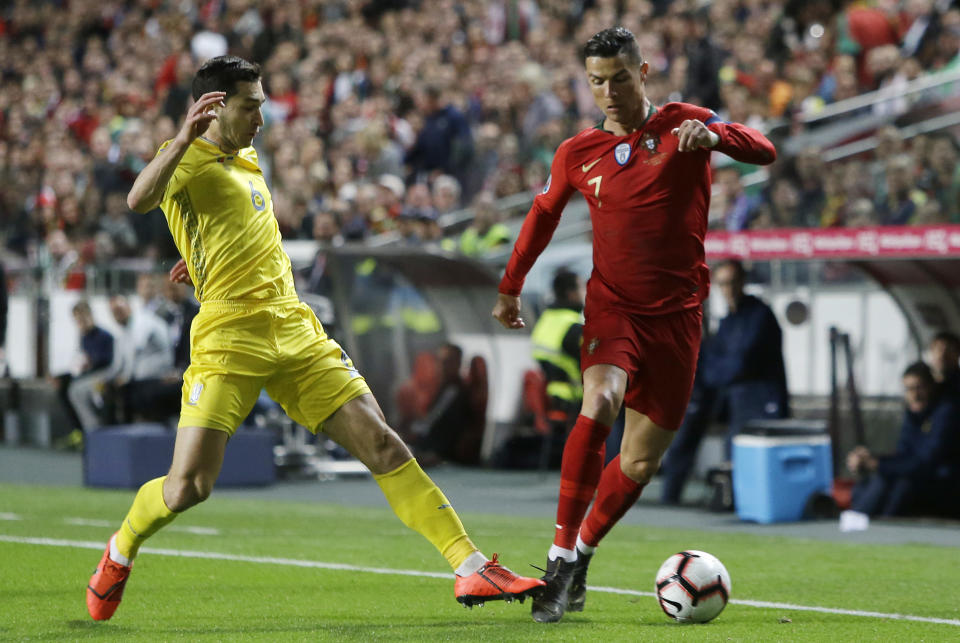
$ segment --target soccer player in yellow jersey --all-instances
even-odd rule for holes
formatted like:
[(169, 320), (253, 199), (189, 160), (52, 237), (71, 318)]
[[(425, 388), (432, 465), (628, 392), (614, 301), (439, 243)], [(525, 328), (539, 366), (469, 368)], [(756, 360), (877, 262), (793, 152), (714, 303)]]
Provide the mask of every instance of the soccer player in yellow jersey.
[(258, 66), (236, 57), (222, 56), (207, 61), (197, 72), (191, 88), (195, 101), (176, 137), (162, 145), (155, 158), (140, 172), (128, 196), (128, 206), (141, 213), (160, 205), (183, 259), (171, 272), (171, 279), (193, 282), (201, 308), (191, 331), (191, 363), (184, 376), (180, 421), (169, 474), (142, 485), (126, 517), (110, 541), (87, 589), (87, 609), (95, 620), (109, 619), (117, 609), (135, 556), (144, 541), (182, 512), (208, 498), (220, 470), (226, 444), (264, 387), (294, 420), (337, 441), (369, 468), (396, 514), (408, 526), (423, 535), (441, 552), (455, 572), (455, 597), (467, 607), (496, 599), (523, 599), (542, 590), (541, 580), (518, 576), (483, 555), (470, 540), (447, 498), (422, 470), (398, 435), (389, 427), (369, 388), (341, 347), (325, 333), (312, 311), (297, 299), (288, 255), (284, 253), (270, 195), (251, 144), (263, 122), (261, 107), (265, 99)]

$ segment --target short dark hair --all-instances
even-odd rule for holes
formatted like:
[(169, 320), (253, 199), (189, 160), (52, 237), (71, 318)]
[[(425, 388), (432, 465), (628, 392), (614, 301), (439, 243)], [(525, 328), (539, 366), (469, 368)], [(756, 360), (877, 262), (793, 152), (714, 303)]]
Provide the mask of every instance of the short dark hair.
[(78, 300), (72, 308), (72, 313), (75, 315), (80, 313), (84, 313), (91, 314), (91, 308), (89, 304), (86, 300)]
[(939, 342), (937, 341), (943, 342), (951, 346), (956, 351), (960, 352), (960, 336), (953, 332), (948, 330), (940, 330), (932, 338), (930, 343)]
[(552, 285), (554, 300), (557, 302), (566, 301), (570, 292), (578, 287), (578, 275), (572, 271), (566, 268), (560, 268), (555, 274)]
[(929, 365), (922, 361), (918, 361), (909, 365), (904, 371), (902, 375), (903, 378), (910, 376), (918, 377), (926, 383), (932, 386), (935, 381), (932, 371)]
[(226, 93), (225, 101), (237, 92), (236, 83), (241, 82), (253, 82), (259, 80), (261, 76), (261, 69), (259, 65), (236, 56), (225, 55), (213, 58), (207, 61), (197, 70), (192, 83), (192, 95), (194, 100), (198, 100), (204, 94), (215, 91), (222, 91)]
[(635, 36), (631, 31), (623, 27), (612, 27), (603, 30), (591, 37), (583, 47), (582, 56), (584, 62), (590, 57), (612, 58), (622, 54), (632, 63), (639, 65), (643, 62)]

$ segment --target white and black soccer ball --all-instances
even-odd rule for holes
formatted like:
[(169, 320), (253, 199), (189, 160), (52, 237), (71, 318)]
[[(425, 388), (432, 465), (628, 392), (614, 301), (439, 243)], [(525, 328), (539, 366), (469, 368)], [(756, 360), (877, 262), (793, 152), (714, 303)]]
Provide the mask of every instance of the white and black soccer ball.
[(662, 564), (656, 576), (656, 592), (659, 604), (666, 614), (679, 622), (702, 623), (709, 621), (718, 615), (725, 607), (730, 597), (731, 585), (730, 577), (724, 565), (714, 556), (703, 551), (687, 550), (673, 555)]

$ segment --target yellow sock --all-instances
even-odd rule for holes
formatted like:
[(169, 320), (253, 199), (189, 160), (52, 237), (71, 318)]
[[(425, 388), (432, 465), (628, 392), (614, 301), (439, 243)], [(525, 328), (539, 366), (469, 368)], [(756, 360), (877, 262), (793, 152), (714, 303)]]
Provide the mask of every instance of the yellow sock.
[(178, 514), (170, 510), (166, 505), (163, 499), (163, 483), (167, 476), (163, 476), (147, 482), (140, 488), (128, 513), (116, 535), (115, 542), (118, 551), (124, 556), (132, 560), (136, 555), (143, 542), (161, 528), (172, 521)]
[(455, 571), (471, 554), (478, 551), (467, 535), (458, 516), (443, 493), (423, 471), (414, 458), (389, 473), (374, 476), (394, 511), (404, 524), (421, 534), (435, 546)]

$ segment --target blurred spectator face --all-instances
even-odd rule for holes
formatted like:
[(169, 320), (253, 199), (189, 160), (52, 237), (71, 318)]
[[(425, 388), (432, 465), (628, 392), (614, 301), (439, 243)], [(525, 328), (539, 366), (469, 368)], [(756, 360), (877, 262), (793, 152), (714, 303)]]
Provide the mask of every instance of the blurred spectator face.
[(122, 326), (126, 326), (129, 320), (131, 313), (130, 306), (125, 296), (117, 295), (110, 298), (110, 307), (112, 315), (118, 324)]
[(473, 226), (481, 232), (485, 232), (492, 226), (500, 220), (500, 215), (495, 205), (494, 198), (492, 194), (488, 192), (481, 192), (474, 201), (474, 219)]
[(314, 240), (323, 243), (330, 244), (340, 232), (334, 215), (329, 212), (322, 211), (314, 215), (312, 230)]
[(738, 303), (742, 297), (744, 292), (744, 280), (741, 271), (737, 269), (736, 265), (731, 263), (724, 263), (716, 268), (711, 282), (718, 287), (728, 307), (731, 312), (736, 311)]
[(430, 191), (426, 184), (418, 183), (410, 187), (406, 196), (406, 202), (409, 207), (414, 208), (431, 208), (432, 202)]
[(446, 175), (442, 175), (435, 180), (433, 190), (433, 201), (434, 205), (439, 212), (444, 213), (452, 211), (459, 205), (460, 191), (460, 186), (458, 181), (453, 177)]
[(797, 157), (795, 162), (797, 174), (803, 183), (819, 183), (822, 177), (823, 165), (819, 149), (813, 148), (809, 148), (801, 152)]
[(864, 227), (876, 225), (877, 221), (874, 204), (870, 199), (864, 197), (856, 200), (850, 205), (845, 217), (847, 227)]
[(729, 168), (722, 168), (716, 172), (716, 184), (727, 200), (729, 206), (739, 197), (742, 192), (742, 188), (739, 174), (735, 169)]
[(956, 167), (958, 157), (955, 143), (951, 140), (942, 136), (938, 136), (931, 144), (928, 160), (931, 168), (937, 171), (952, 174)]
[(72, 249), (72, 245), (64, 232), (58, 228), (50, 232), (47, 237), (47, 243), (48, 249), (52, 257), (59, 260), (66, 256)]
[(799, 202), (799, 195), (797, 189), (790, 180), (784, 179), (779, 179), (774, 185), (771, 197), (773, 204), (782, 212), (789, 214), (793, 213)]
[(112, 218), (120, 218), (126, 215), (129, 210), (127, 206), (125, 198), (123, 194), (118, 192), (110, 192), (105, 199), (105, 213)]
[(861, 162), (854, 160), (844, 165), (843, 170), (843, 189), (846, 196), (850, 199), (860, 196), (868, 196), (871, 192), (870, 175), (865, 170)]
[(214, 123), (225, 147), (232, 150), (238, 150), (250, 146), (254, 138), (264, 123), (261, 106), (265, 99), (264, 92), (260, 81), (235, 83), (237, 92), (227, 99), (223, 107), (215, 106), (218, 117)]
[(892, 195), (901, 194), (910, 190), (913, 186), (913, 166), (912, 159), (907, 156), (898, 156), (891, 160), (887, 166), (887, 177), (886, 177), (888, 193)]
[(95, 159), (99, 160), (106, 159), (109, 153), (112, 144), (108, 129), (104, 127), (99, 127), (92, 133), (90, 143), (91, 151)]
[(417, 105), (421, 114), (426, 115), (432, 114), (442, 108), (442, 92), (438, 86), (430, 85), (417, 95)]
[(643, 112), (645, 94), (644, 85), (648, 68), (647, 62), (637, 65), (621, 54), (613, 57), (588, 57), (585, 62), (587, 77), (595, 103), (600, 110), (613, 122), (620, 123), (641, 122), (644, 116)]
[(877, 144), (874, 152), (876, 159), (883, 159), (901, 152), (903, 148), (903, 138), (900, 130), (892, 126), (882, 127), (877, 134)]
[(397, 231), (403, 239), (410, 240), (422, 240), (421, 233), (421, 225), (413, 212), (405, 211), (396, 218)]
[(358, 188), (355, 206), (359, 212), (368, 215), (375, 209), (378, 199), (378, 189), (375, 185), (368, 183), (364, 183)]
[(893, 73), (897, 68), (900, 62), (900, 55), (898, 47), (894, 45), (885, 45), (871, 49), (867, 54), (867, 60), (866, 65), (869, 72), (874, 79), (878, 81)]
[(88, 306), (84, 306), (79, 304), (73, 309), (73, 317), (81, 334), (84, 334), (90, 331), (94, 326), (94, 322), (92, 314)]
[(82, 215), (80, 208), (80, 202), (75, 196), (70, 196), (60, 201), (60, 217), (67, 226), (74, 227), (81, 223)]
[(960, 344), (946, 339), (936, 339), (929, 345), (929, 353), (930, 365), (935, 377), (938, 381), (942, 381), (945, 375), (960, 369)]
[(929, 403), (933, 390), (932, 384), (924, 378), (917, 375), (908, 375), (903, 377), (904, 401), (909, 411), (916, 413), (921, 413), (925, 410)]
[(146, 303), (156, 298), (159, 294), (159, 290), (157, 276), (151, 273), (142, 273), (137, 276), (136, 291), (142, 302)]

